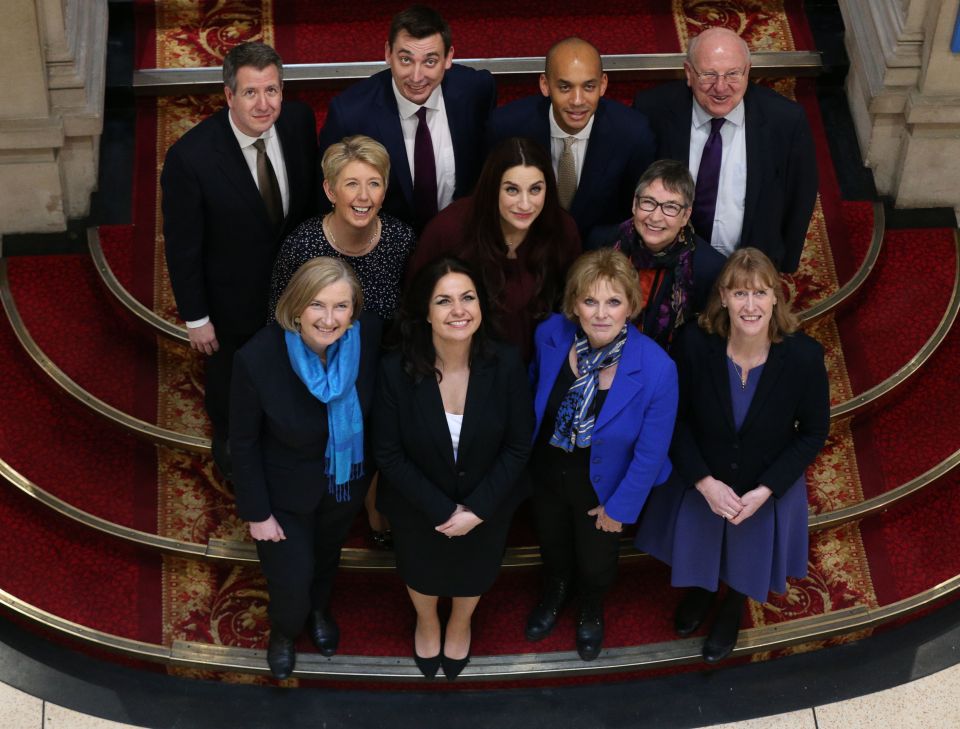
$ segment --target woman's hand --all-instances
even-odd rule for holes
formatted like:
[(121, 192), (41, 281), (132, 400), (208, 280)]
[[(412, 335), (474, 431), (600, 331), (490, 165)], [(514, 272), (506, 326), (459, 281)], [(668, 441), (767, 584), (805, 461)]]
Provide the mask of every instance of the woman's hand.
[(738, 525), (754, 514), (769, 498), (772, 494), (771, 488), (761, 485), (743, 494), (740, 498), (743, 504), (743, 508), (737, 517), (729, 521), (732, 525)]
[(439, 532), (449, 537), (463, 536), (468, 533), (483, 521), (483, 520), (463, 505), (458, 504), (454, 512), (448, 520), (435, 528)]
[(596, 516), (596, 529), (608, 532), (618, 532), (622, 531), (622, 522), (616, 520), (606, 514), (603, 504), (588, 510), (587, 514), (591, 516)]
[(269, 541), (278, 542), (286, 539), (284, 532), (275, 517), (272, 514), (267, 520), (256, 522), (250, 522), (249, 526), (251, 537), (257, 541)]
[(733, 489), (723, 482), (716, 479), (711, 476), (706, 476), (695, 484), (696, 488), (706, 500), (712, 512), (725, 519), (732, 520), (738, 516), (744, 508), (744, 504)]

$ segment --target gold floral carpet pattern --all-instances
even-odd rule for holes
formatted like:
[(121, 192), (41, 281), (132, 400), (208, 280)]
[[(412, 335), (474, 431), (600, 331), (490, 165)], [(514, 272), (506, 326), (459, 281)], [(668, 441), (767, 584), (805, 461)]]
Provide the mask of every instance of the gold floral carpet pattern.
[[(163, 576), (163, 636), (166, 644), (181, 640), (249, 647), (263, 646), (267, 628), (265, 585), (256, 567), (230, 567), (165, 557)], [(156, 65), (166, 68), (219, 65), (226, 49), (243, 40), (273, 38), (272, 3), (225, 0), (205, 2), (183, 1), (157, 3)], [(788, 593), (762, 605), (751, 603), (752, 624), (758, 626), (834, 611), (856, 605), (875, 607), (876, 600), (857, 524), (812, 535), (809, 577), (791, 583)], [(236, 518), (230, 492), (215, 476), (208, 459), (161, 447), (158, 470), (160, 534), (201, 544), (213, 538), (246, 539), (245, 525)], [(741, 0), (673, 2), (678, 46), (685, 49), (688, 38), (706, 26), (723, 25), (739, 32), (757, 50), (794, 50), (793, 36), (781, 2)], [(159, 425), (190, 434), (209, 433), (202, 401), (202, 366), (199, 358), (182, 346), (161, 342), (159, 360)], [(828, 444), (808, 473), (811, 507), (816, 512), (832, 510), (863, 499), (849, 422), (835, 423)], [(823, 209), (818, 198), (799, 271), (788, 283), (800, 310), (808, 307), (837, 290), (838, 283)], [(223, 103), (219, 96), (158, 97), (156, 112), (156, 181), (168, 146)], [(808, 329), (825, 346), (833, 403), (853, 396), (834, 318), (826, 317)], [(155, 311), (176, 322), (176, 311), (163, 259), (162, 223), (157, 189), (154, 251)], [(793, 98), (794, 80), (777, 81), (776, 90)], [(222, 678), (244, 682), (259, 679), (237, 675)], [(205, 674), (179, 670), (190, 675)]]

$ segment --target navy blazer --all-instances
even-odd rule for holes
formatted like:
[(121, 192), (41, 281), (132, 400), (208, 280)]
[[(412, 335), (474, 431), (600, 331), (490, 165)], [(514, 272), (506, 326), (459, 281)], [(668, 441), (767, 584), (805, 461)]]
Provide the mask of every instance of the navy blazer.
[(829, 430), (829, 386), (821, 344), (802, 333), (789, 334), (779, 343), (772, 344), (757, 387), (744, 421), (738, 430), (734, 424), (726, 351), (726, 340), (718, 335), (710, 335), (693, 324), (682, 328), (674, 342), (673, 353), (677, 360), (680, 380), (680, 403), (671, 457), (681, 478), (689, 487), (709, 475), (727, 484), (740, 495), (762, 484), (768, 486), (778, 498), (802, 476), (826, 441)]
[[(577, 223), (582, 240), (587, 240), (594, 226), (618, 223), (630, 215), (634, 189), (642, 173), (655, 158), (655, 139), (649, 123), (643, 115), (617, 102), (601, 98), (596, 111), (578, 186), (569, 211)], [(549, 155), (551, 148), (549, 113), (551, 103), (549, 97), (540, 95), (523, 98), (496, 109), (490, 117), (488, 132), (488, 149), (509, 137), (528, 137), (539, 143)]]
[[(364, 134), (382, 143), (390, 156), (391, 171), (383, 210), (410, 224), (414, 224), (413, 181), (404, 143), (397, 104), (393, 89), (391, 70), (387, 69), (353, 85), (331, 101), (323, 128), (319, 137), (320, 157), (328, 147), (349, 135)], [(482, 146), (488, 117), (496, 102), (496, 88), (491, 72), (454, 64), (444, 75), (441, 87), (454, 150), (456, 182), (454, 198), (460, 198), (471, 193), (483, 163)], [(321, 188), (319, 192), (323, 209), (329, 209), (330, 205)], [(324, 179), (319, 169), (319, 180)]]
[(167, 266), (180, 317), (187, 322), (209, 316), (218, 331), (250, 336), (266, 323), (272, 265), (282, 237), (316, 212), (316, 125), (312, 110), (301, 102), (284, 102), (275, 126), (283, 152), (290, 196), (287, 216), (280, 227), (274, 226), (229, 122), (226, 107), (189, 130), (167, 152), (161, 176), (163, 223)]
[[(668, 454), (677, 408), (678, 391), (676, 366), (664, 350), (632, 326), (627, 327), (627, 339), (610, 389), (595, 422), (591, 445), (590, 481), (608, 516), (624, 523), (635, 523), (651, 488), (666, 482), (672, 470)], [(550, 394), (562, 367), (566, 365), (578, 326), (560, 314), (554, 314), (538, 327), (535, 337), (536, 354), (531, 369), (535, 391), (536, 434), (539, 430)]]
[[(327, 406), (313, 396), (294, 371), (289, 361), (283, 329), (275, 322), (263, 327), (234, 356), (230, 403), (230, 439), (237, 510), (242, 519), (253, 522), (266, 520), (275, 509), (296, 513), (309, 513), (316, 508), (328, 487), (328, 478), (325, 472), (325, 452), (328, 436)], [(372, 312), (363, 312), (359, 318), (361, 341), (361, 358), (356, 387), (365, 420), (372, 401), (382, 324), (380, 318)], [(366, 453), (367, 475), (372, 471), (370, 454)]]
[[(740, 238), (740, 247), (752, 246), (764, 251), (781, 271), (791, 273), (797, 270), (816, 199), (818, 184), (816, 153), (808, 120), (801, 106), (766, 87), (750, 84), (744, 96), (747, 164), (747, 177), (743, 225)], [(634, 108), (646, 114), (652, 124), (658, 140), (657, 157), (675, 159), (688, 165), (693, 96), (685, 81), (676, 81), (636, 93)]]
[(461, 503), (487, 522), (497, 513), (509, 513), (527, 494), (521, 476), (532, 446), (533, 410), (525, 369), (515, 346), (492, 342), (493, 352), (489, 357), (476, 357), (471, 367), (456, 461), (436, 377), (425, 377), (416, 381), (404, 372), (399, 351), (383, 357), (373, 417), (374, 447), (377, 463), (384, 478), (378, 494), (378, 504), (389, 515), (397, 511), (416, 514), (435, 526), (444, 523)]

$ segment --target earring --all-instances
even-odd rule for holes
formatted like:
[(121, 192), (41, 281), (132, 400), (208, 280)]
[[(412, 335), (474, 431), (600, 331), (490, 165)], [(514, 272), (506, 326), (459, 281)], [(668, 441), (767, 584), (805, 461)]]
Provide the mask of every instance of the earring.
[(295, 317), (293, 321), (294, 324), (298, 332), (301, 328), (301, 321), (300, 317)]

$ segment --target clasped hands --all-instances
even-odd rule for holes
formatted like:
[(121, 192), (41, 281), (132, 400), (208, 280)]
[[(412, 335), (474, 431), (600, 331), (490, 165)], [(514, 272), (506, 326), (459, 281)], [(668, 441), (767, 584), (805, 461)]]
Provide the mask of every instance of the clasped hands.
[(695, 487), (705, 499), (713, 513), (727, 520), (733, 525), (739, 525), (755, 513), (767, 500), (772, 494), (771, 490), (764, 485), (760, 485), (740, 496), (730, 487), (723, 482), (708, 475), (696, 483)]
[(458, 504), (452, 515), (448, 519), (447, 521), (435, 527), (437, 531), (449, 537), (463, 536), (468, 533), (475, 527), (484, 521), (465, 506)]

